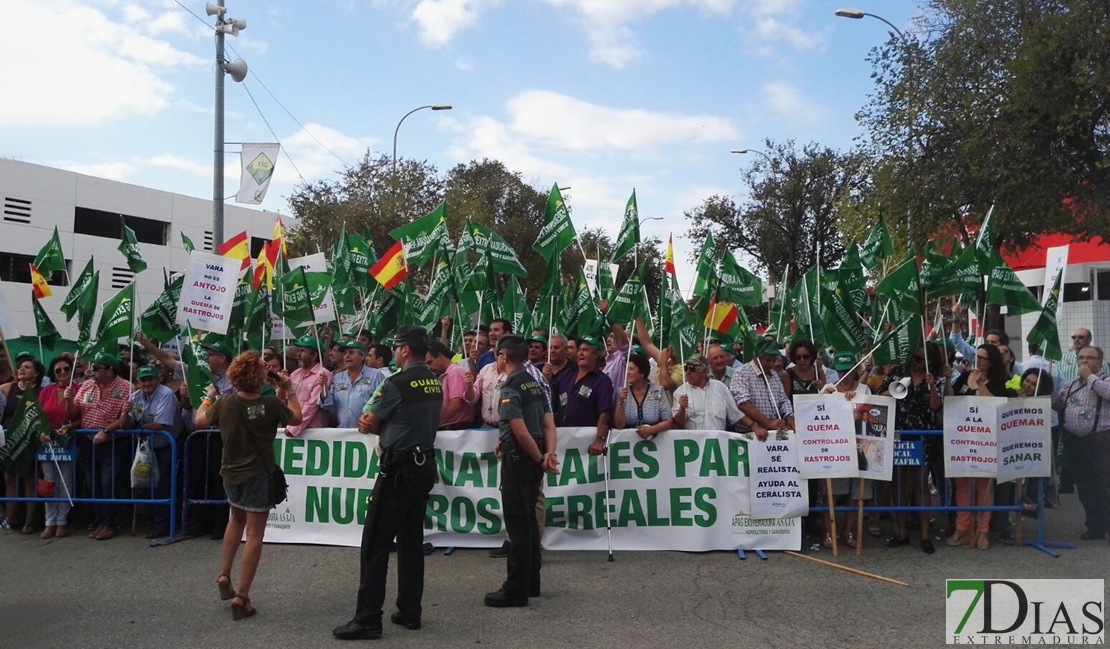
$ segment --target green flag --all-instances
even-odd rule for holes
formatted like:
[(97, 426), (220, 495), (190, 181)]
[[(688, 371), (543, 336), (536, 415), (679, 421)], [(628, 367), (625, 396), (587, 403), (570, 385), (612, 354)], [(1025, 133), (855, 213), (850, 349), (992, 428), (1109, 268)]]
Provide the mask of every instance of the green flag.
[(1064, 272), (1057, 274), (1054, 284), (1037, 321), (1027, 336), (1027, 341), (1032, 345), (1037, 345), (1042, 351), (1042, 355), (1049, 360), (1058, 361), (1062, 360), (1062, 350), (1059, 336), (1057, 318), (1057, 310), (1061, 288), (1061, 283)]
[(51, 239), (42, 247), (33, 262), (33, 266), (45, 277), (49, 279), (54, 272), (65, 270), (66, 266), (57, 226), (55, 226)]
[(731, 252), (725, 251), (721, 266), (717, 296), (718, 301), (736, 303), (738, 307), (747, 306), (759, 307), (762, 303), (762, 280), (739, 265)]
[(182, 358), (186, 368), (186, 383), (188, 387), (189, 399), (194, 408), (199, 408), (201, 402), (204, 398), (209, 385), (214, 383), (215, 379), (206, 360), (207, 355), (202, 348), (189, 322), (187, 322), (183, 333)]
[(243, 332), (249, 349), (261, 351), (271, 339), (273, 322), (270, 313), (269, 295), (265, 290), (251, 291), (247, 304), (247, 315), (243, 327)]
[(41, 305), (37, 297), (32, 294), (33, 311), (36, 327), (36, 335), (44, 348), (53, 351), (56, 343), (60, 338), (60, 334)]
[(37, 397), (37, 390), (29, 390), (24, 391), (16, 408), (6, 432), (4, 445), (0, 449), (0, 463), (4, 463), (7, 469), (18, 474), (26, 473), (32, 466), (34, 459), (34, 451), (40, 436), (52, 434), (52, 430)]
[(504, 317), (512, 322), (513, 330), (526, 337), (532, 328), (530, 314), (523, 291), (516, 276), (510, 275), (504, 299)]
[(991, 268), (995, 266), (995, 258), (997, 255), (997, 250), (994, 243), (993, 224), (991, 219), (994, 206), (992, 205), (989, 209), (980, 227), (974, 248), (975, 248), (978, 261), (981, 270), (981, 274), (986, 275)]
[(313, 322), (314, 318), (308, 287), (308, 282), (303, 266), (282, 275), (275, 285), (275, 292), (273, 306), (274, 313), (282, 317), (288, 326), (294, 326)]
[(95, 271), (87, 288), (83, 290), (82, 295), (77, 301), (78, 333), (77, 345), (79, 349), (84, 349), (91, 339), (91, 333), (92, 323), (98, 301), (99, 271)]
[(696, 352), (696, 346), (701, 337), (701, 327), (695, 326), (693, 317), (687, 304), (682, 297), (675, 281), (670, 292), (671, 306), (671, 324), (669, 328), (669, 341), (673, 351), (673, 359), (681, 364)]
[(621, 324), (633, 322), (635, 318), (644, 317), (645, 321), (649, 317), (644, 286), (644, 277), (646, 273), (646, 261), (632, 272), (620, 291), (609, 306), (607, 316), (610, 322)]
[(928, 253), (926, 257), (926, 265), (923, 265), (921, 279), (927, 295), (932, 298), (964, 294), (977, 295), (982, 287), (981, 273), (976, 248), (969, 246), (960, 253), (959, 257), (951, 261), (945, 260), (945, 264), (939, 268), (942, 262), (936, 261), (930, 263)]
[(865, 349), (867, 340), (860, 324), (854, 308), (846, 291), (841, 287), (834, 291), (826, 293), (828, 304), (824, 324), (825, 333), (828, 345), (839, 351), (850, 351), (858, 353)]
[[(94, 308), (97, 301), (95, 294), (97, 288), (93, 286), (94, 274), (94, 262), (91, 257), (86, 265), (69, 290), (65, 299), (60, 309), (65, 316), (68, 323), (80, 309), (82, 299), (91, 301)], [(91, 286), (93, 294), (90, 298), (86, 295)]]
[(190, 254), (195, 251), (195, 246), (191, 239), (182, 231), (180, 234), (182, 242), (183, 247), (186, 253)]
[(868, 305), (868, 296), (866, 287), (867, 277), (860, 255), (858, 246), (853, 244), (849, 246), (848, 252), (837, 271), (838, 286), (846, 290), (853, 308), (857, 311), (865, 311)]
[(321, 272), (311, 272), (307, 271), (304, 273), (307, 284), (309, 299), (313, 315), (303, 322), (311, 323), (315, 321), (315, 312), (321, 310), (327, 298), (328, 292), (331, 288), (331, 278), (330, 274)]
[(243, 328), (248, 312), (247, 307), (248, 297), (252, 292), (249, 281), (244, 281), (246, 277), (240, 277), (235, 289), (235, 295), (231, 312), (229, 319), (224, 342), (230, 345), (237, 353), (241, 349)]
[(905, 260), (875, 287), (876, 294), (888, 299), (901, 311), (916, 315), (924, 315), (925, 311), (918, 276), (916, 257), (911, 252)]
[(565, 297), (562, 290), (561, 263), (557, 255), (548, 261), (547, 272), (539, 294), (536, 299), (532, 317), (533, 326), (548, 331), (549, 335), (557, 331), (566, 331), (566, 312)]
[(573, 286), (572, 296), (569, 302), (568, 310), (569, 314), (567, 325), (568, 332), (575, 337), (596, 336), (605, 328), (605, 320), (589, 288), (584, 271), (580, 270), (577, 281)]
[(873, 358), (875, 366), (886, 365), (904, 365), (921, 344), (924, 339), (922, 328), (922, 320), (920, 316), (911, 316), (896, 326), (888, 325), (889, 331), (882, 332), (874, 345)]
[(714, 291), (716, 287), (716, 255), (712, 235), (709, 233), (700, 251), (696, 267), (696, 276), (693, 295), (698, 298)]
[(568, 210), (557, 184), (554, 184), (549, 194), (545, 210), (544, 224), (540, 231), (532, 248), (548, 261), (557, 256), (570, 246), (576, 235)]
[(861, 257), (862, 263), (869, 268), (875, 268), (881, 260), (894, 254), (893, 244), (884, 219), (881, 214), (877, 224), (871, 231), (863, 246)]
[(142, 314), (140, 321), (140, 329), (146, 337), (162, 343), (175, 338), (179, 335), (179, 328), (176, 323), (176, 314), (184, 280), (184, 273), (174, 276), (161, 295), (152, 302)]
[(602, 257), (599, 249), (598, 253), (597, 284), (598, 298), (608, 301), (612, 300), (616, 291), (615, 280), (613, 273), (610, 267), (611, 260)]
[(792, 293), (792, 300), (794, 307), (794, 319), (796, 326), (793, 336), (794, 340), (809, 339), (819, 350), (827, 346), (822, 313), (817, 300), (817, 283), (815, 267), (803, 275)]
[(415, 269), (430, 261), (439, 249), (442, 241), (449, 239), (446, 223), (447, 210), (445, 203), (440, 203), (434, 210), (425, 216), (390, 232), (390, 236), (395, 240), (403, 242), (405, 250), (405, 259), (410, 268)]
[(121, 224), (123, 231), (123, 239), (118, 249), (125, 256), (129, 269), (134, 273), (138, 273), (146, 270), (147, 266), (141, 255), (137, 238), (133, 230), (124, 224), (121, 217)]
[(634, 250), (640, 242), (639, 219), (635, 189), (627, 202), (621, 228), (614, 245), (613, 251), (610, 257), (611, 263), (616, 263)]
[(81, 355), (90, 358), (101, 352), (116, 353), (119, 339), (130, 336), (132, 328), (135, 287), (135, 283), (132, 281), (104, 304), (97, 328), (95, 341), (81, 351)]
[(422, 325), (430, 329), (443, 317), (450, 313), (450, 300), (453, 293), (453, 287), (451, 267), (447, 258), (439, 257), (436, 267), (424, 301), (419, 311), (418, 320)]
[(491, 229), (477, 222), (468, 221), (466, 228), (473, 242), (474, 249), (485, 252), (490, 258), (490, 263), (494, 272), (522, 277), (526, 276), (527, 272), (514, 249), (498, 234)]
[(374, 286), (380, 286), (369, 274), (370, 267), (377, 261), (375, 252), (363, 237), (357, 234), (346, 234), (347, 248), (352, 278), (354, 286), (369, 290)]
[(994, 266), (990, 269), (987, 282), (986, 300), (987, 304), (999, 304), (1007, 307), (1008, 315), (1014, 315), (1041, 311), (1041, 306), (1037, 301), (1035, 297), (996, 251), (994, 258)]

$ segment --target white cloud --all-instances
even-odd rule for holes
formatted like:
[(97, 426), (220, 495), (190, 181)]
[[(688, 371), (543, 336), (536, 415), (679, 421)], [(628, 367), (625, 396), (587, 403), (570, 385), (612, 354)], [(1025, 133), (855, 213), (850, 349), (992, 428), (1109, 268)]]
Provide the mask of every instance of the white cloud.
[(798, 89), (785, 82), (769, 82), (762, 87), (765, 102), (771, 111), (780, 117), (796, 123), (811, 123), (817, 121), (822, 115), (823, 110), (809, 99), (805, 98)]
[[(171, 103), (173, 88), (164, 75), (171, 70), (182, 67), (204, 68), (206, 61), (192, 54), (178, 49), (166, 41), (143, 35), (151, 14), (141, 7), (131, 6), (114, 11), (116, 18), (72, 0), (8, 0), (0, 5), (0, 61), (17, 62), (0, 67), (0, 86), (19, 93), (21, 100), (0, 102), (0, 122), (23, 124), (94, 123), (111, 117), (128, 114), (151, 115), (163, 110)], [(43, 25), (49, 28), (35, 29), (27, 25)]]
[[(146, 32), (154, 36), (169, 34), (192, 35), (203, 29), (207, 34), (212, 31), (204, 28), (197, 22), (187, 23), (187, 20), (194, 20), (182, 11), (168, 11), (146, 24)], [(197, 30), (190, 27), (196, 25)]]
[(111, 162), (83, 164), (64, 161), (56, 163), (54, 166), (74, 172), (111, 180), (121, 181), (133, 176), (139, 171), (138, 167), (126, 162)]
[(343, 168), (344, 164), (321, 146), (321, 143), (349, 164), (355, 164), (377, 141), (373, 138), (351, 136), (326, 126), (310, 122), (304, 125), (308, 132), (301, 130), (283, 138), (282, 143), (288, 156), (281, 154), (276, 165), (274, 182), (291, 184), (301, 181), (296, 172), (289, 163), (290, 157), (306, 180), (313, 180), (323, 177)]
[(620, 69), (639, 58), (641, 54), (631, 30), (627, 25), (638, 20), (646, 20), (661, 11), (680, 8), (692, 8), (709, 15), (720, 17), (729, 15), (736, 0), (542, 0), (558, 9), (574, 11), (586, 32), (591, 45), (590, 59)]
[(212, 163), (204, 164), (173, 154), (163, 154), (142, 160), (140, 161), (145, 165), (150, 165), (167, 168), (203, 177), (211, 177), (213, 172)]
[(750, 0), (742, 7), (747, 21), (741, 31), (746, 49), (754, 54), (763, 58), (770, 58), (776, 54), (776, 44), (783, 43), (795, 50), (809, 51), (824, 47), (826, 40), (826, 34), (822, 32), (810, 32), (795, 24), (801, 11), (798, 0)]
[(455, 67), (461, 71), (467, 72), (472, 70), (474, 66), (473, 61), (470, 57), (461, 57), (456, 59), (454, 63)]
[(418, 25), (420, 41), (429, 48), (442, 48), (447, 46), (459, 31), (472, 27), (477, 21), (481, 12), (497, 4), (499, 0), (421, 0), (413, 10), (412, 17)]
[(520, 94), (510, 100), (508, 106), (511, 129), (517, 134), (546, 147), (576, 151), (618, 150), (623, 151), (644, 151), (671, 144), (703, 144), (737, 139), (737, 131), (729, 120), (711, 115), (684, 115), (635, 109), (612, 108), (589, 103), (551, 91), (532, 90)]

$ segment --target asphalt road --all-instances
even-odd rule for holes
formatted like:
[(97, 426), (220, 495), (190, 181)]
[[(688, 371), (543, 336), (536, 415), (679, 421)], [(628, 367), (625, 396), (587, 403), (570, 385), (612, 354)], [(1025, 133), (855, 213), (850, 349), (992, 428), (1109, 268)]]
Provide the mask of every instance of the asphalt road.
[[(1083, 516), (1075, 495), (1064, 495), (1064, 508), (1048, 511), (1049, 538), (1081, 544), (1056, 560), (1033, 549), (996, 545), (986, 552), (939, 546), (935, 556), (924, 555), (917, 546), (889, 549), (873, 538), (860, 559), (841, 552), (840, 564), (910, 583), (906, 589), (773, 552), (763, 562), (750, 553), (744, 562), (733, 553), (619, 552), (613, 564), (598, 552), (546, 552), (543, 595), (527, 609), (496, 610), (483, 607), (482, 596), (500, 585), (505, 561), (490, 559), (485, 551), (459, 550), (447, 557), (440, 550), (428, 558), (423, 629), (415, 632), (386, 623), (384, 642), (401, 647), (851, 647), (855, 649), (944, 646), (945, 578), (1050, 578), (1105, 577), (1110, 563), (1110, 543), (1078, 540)], [(215, 586), (219, 544), (204, 538), (152, 549), (140, 538), (122, 537), (106, 542), (89, 541), (81, 533), (53, 542), (2, 531), (0, 538), (0, 648), (138, 648), (233, 647), (237, 649), (335, 646), (330, 629), (352, 617), (357, 579), (357, 549), (267, 544), (251, 597), (260, 614), (234, 624), (226, 602), (219, 602)], [(805, 550), (806, 554), (833, 561), (830, 550)], [(391, 570), (387, 608), (395, 596), (395, 579)]]

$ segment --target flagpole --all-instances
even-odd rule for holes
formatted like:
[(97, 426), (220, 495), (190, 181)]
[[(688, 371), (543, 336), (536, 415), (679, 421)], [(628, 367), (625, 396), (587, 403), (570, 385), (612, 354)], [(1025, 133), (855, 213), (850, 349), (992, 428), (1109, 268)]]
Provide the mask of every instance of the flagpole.
[[(860, 360), (847, 372), (841, 375), (838, 381), (834, 385), (834, 387), (839, 385), (847, 376), (851, 374), (863, 364), (867, 358), (872, 356), (874, 352), (878, 347), (878, 345), (874, 345), (868, 353), (860, 357)], [(903, 323), (896, 328), (898, 330), (907, 323)]]

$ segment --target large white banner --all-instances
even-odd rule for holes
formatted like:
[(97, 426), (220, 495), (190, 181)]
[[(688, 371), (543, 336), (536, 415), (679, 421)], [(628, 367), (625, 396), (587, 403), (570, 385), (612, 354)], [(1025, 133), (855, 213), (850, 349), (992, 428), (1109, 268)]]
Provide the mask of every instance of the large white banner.
[(794, 397), (794, 415), (798, 440), (797, 449), (798, 467), (802, 477), (806, 479), (823, 478), (856, 478), (859, 473), (856, 449), (854, 407), (841, 394), (826, 395), (799, 395)]
[(752, 438), (747, 441), (750, 458), (750, 492), (751, 506), (748, 514), (757, 519), (770, 518), (789, 518), (807, 515), (809, 510), (808, 485), (801, 477), (797, 467), (796, 436), (792, 431), (777, 431), (764, 442)]
[[(599, 260), (586, 259), (583, 268), (585, 279), (588, 287), (592, 294), (596, 295), (598, 291), (597, 284), (597, 278), (599, 267)], [(614, 281), (618, 275), (619, 265), (615, 264), (609, 264), (610, 276)]]
[(1002, 483), (1021, 478), (1051, 476), (1051, 399), (1047, 397), (1038, 398), (1012, 399), (997, 408), (999, 444), (999, 456), (997, 482)]
[(280, 144), (266, 143), (242, 143), (241, 148), (241, 183), (235, 199), (237, 203), (250, 204), (262, 204), (274, 172), (278, 155), (280, 148)]
[[(800, 549), (801, 523), (798, 518), (754, 519), (750, 515), (748, 442), (736, 435), (720, 431), (683, 431), (642, 441), (632, 430), (612, 431), (608, 455), (609, 487), (607, 499), (602, 460), (585, 452), (597, 432), (595, 428), (559, 428), (557, 451), (561, 474), (546, 476), (544, 487), (547, 509), (544, 547), (554, 550), (602, 550), (606, 548), (606, 512), (611, 523), (614, 549), (694, 551), (748, 549)], [(269, 542), (358, 546), (378, 464), (369, 437), (348, 429), (313, 429), (296, 438), (279, 437), (274, 441), (277, 460), (289, 483), (289, 499), (271, 513), (265, 540)], [(495, 547), (504, 539), (498, 463), (493, 451), (497, 436), (493, 430), (439, 431), (435, 451), (439, 475), (428, 504), (424, 539), (438, 546)]]
[(219, 334), (226, 334), (235, 296), (235, 292), (241, 269), (241, 260), (195, 251), (190, 253), (175, 321), (181, 327), (191, 324), (192, 328)]
[(1007, 398), (970, 396), (966, 397), (949, 397), (944, 400), (944, 432), (945, 474), (947, 478), (995, 478), (997, 474), (998, 452), (997, 406), (1007, 403)]
[(894, 443), (893, 436), (896, 429), (896, 400), (891, 397), (864, 395), (857, 395), (851, 403), (853, 407), (857, 449), (859, 460), (859, 477), (891, 482), (894, 463)]

